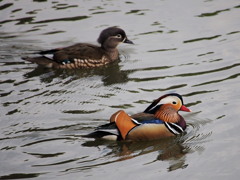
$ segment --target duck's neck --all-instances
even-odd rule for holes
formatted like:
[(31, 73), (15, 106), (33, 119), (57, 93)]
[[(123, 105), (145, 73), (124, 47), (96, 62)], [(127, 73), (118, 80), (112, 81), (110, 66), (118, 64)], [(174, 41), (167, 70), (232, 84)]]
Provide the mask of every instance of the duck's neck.
[(117, 45), (119, 44), (111, 44), (108, 42), (104, 42), (106, 43), (103, 43), (101, 47), (109, 57), (112, 61), (119, 59), (119, 53), (117, 49)]
[(172, 123), (176, 123), (180, 121), (181, 117), (175, 109), (170, 106), (161, 106), (160, 109), (153, 115), (157, 118), (160, 119), (165, 122)]
[(110, 49), (104, 49), (106, 53), (109, 57), (111, 60), (112, 61), (119, 59), (119, 53), (117, 49), (118, 48), (114, 48)]

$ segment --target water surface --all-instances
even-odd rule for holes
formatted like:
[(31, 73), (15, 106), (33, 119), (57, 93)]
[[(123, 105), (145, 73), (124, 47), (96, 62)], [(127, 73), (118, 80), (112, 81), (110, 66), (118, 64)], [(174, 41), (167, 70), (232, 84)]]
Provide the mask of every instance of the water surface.
[[(0, 179), (25, 179), (29, 178), (42, 179), (155, 179), (159, 178), (172, 179), (238, 179), (240, 169), (239, 116), (239, 90), (240, 60), (239, 56), (240, 38), (240, 2), (236, 0), (184, 0), (180, 3), (174, 0), (132, 1), (93, 1), (89, 0), (73, 1), (18, 1), (11, 0), (0, 2), (0, 107)], [(170, 92), (176, 92), (183, 95), (185, 103), (193, 112), (189, 113), (181, 113), (188, 122), (187, 133), (177, 138), (147, 142), (136, 142), (130, 143), (98, 141), (91, 139), (82, 138), (81, 135), (93, 131), (95, 127), (108, 122), (110, 115), (120, 109), (124, 109), (129, 114), (143, 111), (153, 99)], [(67, 46), (79, 42), (86, 42), (95, 43), (98, 36), (103, 28), (118, 25), (126, 31), (128, 38), (135, 42), (135, 46), (123, 44), (119, 46), (122, 61), (107, 67), (91, 70), (56, 70), (40, 68), (35, 65), (21, 60), (21, 56), (27, 56), (39, 50)]]

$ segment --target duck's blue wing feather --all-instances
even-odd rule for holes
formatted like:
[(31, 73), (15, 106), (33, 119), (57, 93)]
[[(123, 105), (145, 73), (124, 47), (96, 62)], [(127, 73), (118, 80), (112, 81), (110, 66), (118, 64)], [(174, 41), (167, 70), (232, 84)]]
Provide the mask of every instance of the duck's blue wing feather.
[(137, 113), (139, 114), (135, 114), (131, 116), (131, 117), (139, 123), (142, 124), (162, 124), (165, 123), (161, 120), (156, 118), (156, 116), (155, 118), (153, 114), (147, 113)]

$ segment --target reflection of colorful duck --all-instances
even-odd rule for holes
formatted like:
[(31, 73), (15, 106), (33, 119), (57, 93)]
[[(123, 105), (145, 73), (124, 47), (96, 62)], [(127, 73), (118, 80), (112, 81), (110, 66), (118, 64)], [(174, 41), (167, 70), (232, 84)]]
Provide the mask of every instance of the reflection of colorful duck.
[[(97, 46), (92, 44), (84, 43), (79, 43), (68, 47), (62, 48), (58, 48), (39, 52), (43, 56), (35, 57), (24, 57), (23, 59), (49, 68), (66, 69), (89, 68), (97, 67), (105, 65), (119, 59), (119, 53), (116, 47), (121, 43), (126, 43), (133, 44), (133, 42), (128, 39), (125, 33), (122, 29), (115, 27), (110, 27), (103, 30), (100, 34), (98, 41), (102, 46)], [(52, 55), (53, 57), (49, 57), (46, 55)]]
[(93, 132), (87, 135), (87, 137), (100, 138), (111, 140), (131, 140), (135, 141), (142, 140), (150, 140), (173, 136), (182, 133), (186, 128), (186, 123), (183, 117), (177, 113), (181, 111), (191, 112), (185, 105), (184, 107), (182, 96), (176, 93), (170, 93), (172, 94), (167, 94), (157, 99), (142, 113), (135, 114), (130, 116), (122, 110), (119, 111), (113, 114), (110, 119), (110, 123), (100, 126)]
[[(96, 140), (85, 141), (82, 145), (86, 147), (96, 147), (106, 149), (101, 155), (105, 157), (99, 159), (104, 159), (104, 164), (109, 164), (113, 163), (117, 161), (122, 161), (155, 152), (151, 159), (148, 159), (148, 164), (153, 163), (157, 161), (164, 161), (169, 163), (169, 166), (167, 167), (168, 171), (172, 171), (181, 168), (185, 168), (187, 165), (185, 161), (186, 157), (186, 154), (191, 153), (191, 148), (184, 145), (181, 139), (182, 137), (177, 138), (173, 137), (161, 139), (150, 141), (121, 141), (117, 142), (95, 139)], [(105, 161), (107, 157), (116, 157), (115, 161)]]

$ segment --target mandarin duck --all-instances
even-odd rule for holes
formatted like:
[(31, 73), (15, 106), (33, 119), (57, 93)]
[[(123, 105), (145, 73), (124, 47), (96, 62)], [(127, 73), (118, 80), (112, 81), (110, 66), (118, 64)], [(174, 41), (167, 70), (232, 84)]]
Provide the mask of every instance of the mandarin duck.
[[(89, 68), (97, 67), (105, 65), (119, 59), (119, 53), (117, 47), (120, 43), (124, 43), (133, 44), (133, 42), (128, 39), (125, 32), (121, 29), (116, 27), (110, 27), (105, 29), (101, 32), (97, 41), (101, 46), (85, 43), (80, 43), (67, 47), (63, 48), (59, 48), (48, 50), (38, 52), (42, 56), (34, 57), (23, 57), (24, 60), (41, 65), (48, 68), (65, 69)], [(47, 55), (52, 55), (52, 57), (48, 57)]]
[(171, 93), (162, 96), (152, 102), (152, 104), (147, 107), (144, 112), (132, 115), (131, 116), (122, 110), (119, 111), (113, 114), (110, 119), (110, 123), (99, 126), (95, 131), (85, 136), (86, 137), (94, 138), (98, 139), (98, 138), (110, 140), (129, 140), (136, 141), (147, 140), (151, 140), (163, 138), (177, 135), (183, 133), (186, 128), (186, 123), (183, 117), (179, 115), (178, 111), (182, 111), (191, 112), (191, 110), (184, 106), (182, 96), (176, 93)]

